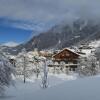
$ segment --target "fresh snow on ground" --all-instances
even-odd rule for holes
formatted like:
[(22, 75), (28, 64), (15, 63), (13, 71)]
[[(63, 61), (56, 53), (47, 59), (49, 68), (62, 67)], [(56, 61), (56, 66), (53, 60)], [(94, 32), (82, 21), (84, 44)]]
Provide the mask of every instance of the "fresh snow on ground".
[[(5, 95), (6, 93), (6, 96), (0, 97), (0, 100), (4, 100), (2, 99), (9, 100), (31, 100), (29, 99), (25, 99), (24, 96), (27, 96), (31, 94), (32, 92), (33, 94), (38, 91), (43, 90), (43, 88), (41, 86), (41, 81), (42, 83), (40, 76), (37, 80), (36, 77), (32, 77), (28, 78), (26, 83), (24, 84), (21, 77), (16, 79), (15, 78), (14, 76), (15, 82), (15, 86), (11, 86), (8, 88), (7, 89)], [(48, 77), (48, 88), (51, 88), (56, 86), (56, 85), (64, 83), (66, 81), (71, 80), (75, 80), (77, 77), (77, 75), (75, 74), (70, 75), (62, 74), (57, 75), (59, 74), (49, 74)], [(36, 98), (31, 98), (34, 99)]]
[[(94, 77), (85, 78), (81, 79), (77, 79), (72, 81), (67, 81), (67, 77), (66, 80), (62, 80), (61, 78), (57, 78), (55, 74), (55, 76), (50, 75), (52, 76), (49, 76), (50, 85), (52, 85), (47, 88), (48, 89), (42, 89), (40, 86), (40, 82), (41, 84), (40, 80), (39, 80), (32, 82), (26, 82), (25, 85), (22, 81), (18, 80), (15, 81), (16, 83), (14, 87), (12, 85), (11, 87), (7, 89), (6, 94), (6, 96), (0, 97), (0, 100), (100, 100), (100, 88), (99, 90), (100, 84), (100, 76)], [(62, 75), (58, 77), (64, 76), (65, 75)], [(75, 77), (72, 78), (75, 79)], [(55, 86), (53, 85), (56, 84)]]
[[(64, 73), (58, 74), (49, 73), (48, 76), (48, 87), (50, 87), (63, 83), (64, 81), (75, 80), (79, 77), (78, 76), (76, 73), (70, 73), (70, 75), (62, 74)], [(40, 87), (42, 81), (42, 77), (40, 74), (38, 78), (37, 79), (36, 75), (33, 75), (31, 76), (25, 80), (30, 83), (34, 83), (34, 85), (37, 81), (39, 83), (37, 85)], [(20, 76), (16, 78), (18, 80), (22, 81), (23, 80), (23, 76)], [(15, 81), (15, 78), (13, 78), (14, 79)]]
[[(96, 78), (90, 77), (92, 78), (80, 79), (73, 81), (66, 82), (57, 86), (50, 88), (49, 88), (46, 90), (42, 90), (35, 92), (36, 93), (32, 96), (34, 96), (35, 100), (100, 100), (100, 88), (99, 90), (100, 84), (100, 78), (94, 77)], [(26, 99), (32, 100), (31, 98), (33, 97), (31, 96), (27, 97)]]
[(78, 79), (74, 81), (67, 81), (54, 87), (49, 87), (51, 88), (43, 89), (36, 86), (38, 85), (33, 83), (29, 83), (23, 84), (22, 82), (18, 82), (16, 83), (16, 87), (11, 87), (10, 90), (7, 91), (8, 95), (4, 97), (0, 98), (0, 100), (100, 100), (100, 88), (99, 90), (100, 82), (100, 77), (89, 77), (91, 78), (79, 79)]

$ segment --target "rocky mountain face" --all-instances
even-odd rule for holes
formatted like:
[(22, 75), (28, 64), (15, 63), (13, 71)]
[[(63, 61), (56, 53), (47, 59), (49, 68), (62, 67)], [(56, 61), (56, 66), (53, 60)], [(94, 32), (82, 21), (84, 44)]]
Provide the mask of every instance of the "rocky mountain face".
[(21, 51), (22, 48), (27, 48), (25, 49), (29, 51), (35, 49), (33, 48), (38, 48), (39, 50), (46, 49), (53, 49), (51, 48), (60, 49), (66, 47), (72, 46), (73, 45), (77, 45), (81, 43), (85, 43), (92, 40), (99, 39), (100, 39), (100, 24), (98, 23), (94, 23), (94, 21), (88, 20), (89, 21), (85, 20), (81, 20), (79, 19), (70, 24), (64, 23), (57, 25), (53, 27), (49, 30), (47, 32), (41, 33), (37, 36), (34, 36), (31, 40), (24, 44), (22, 44), (16, 47), (11, 48), (7, 48), (3, 50), (11, 53), (16, 54), (20, 51)]
[(58, 48), (62, 48), (74, 45), (77, 45), (79, 43), (85, 43), (92, 40), (99, 39), (100, 39), (100, 24), (97, 24), (91, 21), (78, 20), (74, 22), (73, 23), (72, 25), (66, 24), (57, 25), (48, 31), (44, 33), (42, 33), (37, 36), (33, 37), (30, 41), (25, 44), (25, 46), (26, 48), (32, 50), (30, 49), (37, 48), (41, 50), (42, 49)]

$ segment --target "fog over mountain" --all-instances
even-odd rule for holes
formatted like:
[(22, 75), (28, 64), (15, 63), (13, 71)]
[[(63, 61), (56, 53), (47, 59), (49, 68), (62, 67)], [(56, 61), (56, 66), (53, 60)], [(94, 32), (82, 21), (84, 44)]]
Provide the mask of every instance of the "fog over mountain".
[(62, 22), (63, 21), (68, 23), (72, 23), (74, 21), (79, 18), (84, 19), (91, 19), (96, 21), (94, 22), (98, 22), (100, 18), (100, 10), (99, 12), (100, 6), (100, 0), (0, 0), (0, 18), (5, 19), (5, 21), (1, 24), (12, 26), (10, 27), (15, 27), (30, 30), (34, 29), (38, 31), (40, 28), (42, 32), (44, 29), (54, 25)]
[[(25, 43), (13, 48), (4, 49), (4, 51), (11, 52), (15, 51), (13, 52), (17, 53), (23, 48), (25, 48), (29, 51), (35, 49), (33, 48), (38, 48), (39, 50), (46, 49), (50, 49), (52, 48), (59, 49), (70, 46), (75, 45), (76, 45), (83, 42), (90, 41), (97, 39), (100, 39), (100, 10), (100, 0), (26, 0), (1, 0), (0, 3), (0, 18), (7, 19), (2, 24), (11, 26), (12, 27), (20, 28), (28, 30), (33, 30), (33, 34), (30, 39), (29, 41), (25, 42)], [(34, 32), (36, 33), (34, 36)]]
[(73, 25), (69, 25), (69, 23), (63, 24), (62, 23), (57, 25), (56, 25), (47, 31), (45, 32), (40, 33), (39, 35), (33, 36), (30, 40), (23, 44), (21, 44), (15, 47), (11, 48), (7, 48), (1, 49), (5, 52), (8, 52), (12, 54), (17, 54), (24, 48), (28, 51), (32, 51), (35, 49), (33, 48), (38, 48), (38, 50), (53, 49), (62, 49), (66, 47), (76, 46), (82, 43), (87, 43), (95, 40), (99, 40), (100, 38), (100, 23), (94, 23), (94, 20), (88, 20), (79, 19), (75, 20), (72, 24)]

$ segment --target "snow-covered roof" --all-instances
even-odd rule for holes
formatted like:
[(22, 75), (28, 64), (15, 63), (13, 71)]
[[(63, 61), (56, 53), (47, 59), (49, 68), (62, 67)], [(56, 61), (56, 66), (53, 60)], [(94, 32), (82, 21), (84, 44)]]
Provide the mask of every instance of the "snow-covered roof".
[(59, 52), (57, 54), (53, 55), (53, 57), (57, 55), (65, 50), (67, 50), (73, 53), (74, 54), (78, 55), (79, 56), (81, 55), (79, 54), (78, 53), (73, 50), (75, 49), (65, 48), (63, 49)]

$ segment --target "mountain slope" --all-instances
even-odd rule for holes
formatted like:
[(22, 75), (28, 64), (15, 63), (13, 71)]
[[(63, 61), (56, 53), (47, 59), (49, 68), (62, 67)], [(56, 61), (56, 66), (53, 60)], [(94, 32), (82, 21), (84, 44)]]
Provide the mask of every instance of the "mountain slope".
[(88, 21), (78, 20), (74, 22), (73, 25), (67, 25), (69, 24), (61, 25), (63, 24), (59, 25), (58, 25), (54, 27), (48, 31), (44, 33), (42, 33), (39, 35), (35, 37), (34, 37), (27, 43), (25, 45), (26, 48), (31, 48), (29, 49), (37, 48), (41, 50), (42, 49), (58, 48), (62, 48), (70, 46), (75, 45), (78, 43), (92, 41), (90, 40), (100, 39), (100, 33), (99, 35), (100, 29), (100, 24), (95, 24), (91, 21)]
[(90, 20), (83, 20), (79, 19), (75, 21), (72, 24), (62, 23), (53, 27), (49, 30), (47, 32), (41, 33), (38, 35), (33, 37), (31, 40), (24, 44), (22, 44), (16, 47), (11, 48), (7, 48), (3, 50), (11, 53), (14, 54), (16, 54), (21, 51), (22, 48), (26, 48), (27, 51), (33, 50), (34, 48), (38, 48), (39, 50), (46, 49), (60, 49), (66, 47), (72, 46), (73, 45), (77, 45), (81, 43), (85, 43), (96, 39), (100, 39), (100, 23), (95, 23), (94, 21)]

